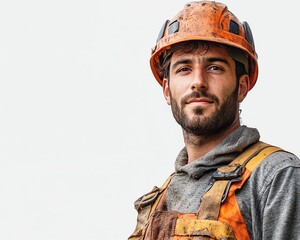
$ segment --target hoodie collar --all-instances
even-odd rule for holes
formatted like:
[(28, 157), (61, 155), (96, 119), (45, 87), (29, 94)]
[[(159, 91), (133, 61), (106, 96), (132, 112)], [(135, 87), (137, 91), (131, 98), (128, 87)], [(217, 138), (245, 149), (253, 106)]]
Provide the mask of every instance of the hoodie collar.
[(220, 166), (228, 164), (241, 153), (244, 149), (250, 145), (259, 141), (260, 137), (258, 130), (254, 128), (250, 128), (246, 126), (241, 126), (238, 128), (224, 139), (224, 140), (208, 153), (188, 164), (188, 155), (185, 147), (181, 150), (176, 160), (175, 165), (175, 169), (177, 173), (185, 173), (196, 179), (200, 178), (205, 172), (215, 170)]

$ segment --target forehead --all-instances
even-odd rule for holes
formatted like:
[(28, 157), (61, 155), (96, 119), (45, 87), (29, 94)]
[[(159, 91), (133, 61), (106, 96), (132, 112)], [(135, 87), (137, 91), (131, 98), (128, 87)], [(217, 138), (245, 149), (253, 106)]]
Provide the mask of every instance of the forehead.
[(233, 60), (226, 47), (222, 45), (218, 44), (199, 44), (195, 45), (183, 45), (174, 50), (174, 51), (171, 58), (171, 62), (175, 60), (176, 59), (184, 57), (204, 57), (202, 58), (210, 57), (208, 58), (214, 57), (218, 58), (231, 59)]

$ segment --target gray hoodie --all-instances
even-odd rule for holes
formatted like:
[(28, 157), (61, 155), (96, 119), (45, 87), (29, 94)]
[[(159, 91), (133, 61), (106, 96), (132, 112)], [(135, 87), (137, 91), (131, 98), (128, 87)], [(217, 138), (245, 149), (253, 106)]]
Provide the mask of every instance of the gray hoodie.
[[(257, 167), (241, 190), (236, 193), (237, 198), (241, 212), (244, 217), (251, 239), (258, 240), (273, 240), (300, 239), (300, 160), (293, 154), (286, 152), (278, 152), (272, 154), (268, 157)], [(169, 211), (188, 212), (197, 212), (200, 204), (200, 200), (204, 193), (210, 181), (212, 173), (219, 167), (228, 164), (244, 150), (249, 145), (259, 141), (260, 137), (259, 133), (256, 129), (242, 126), (237, 129), (212, 150), (202, 157), (188, 164), (188, 157), (185, 147), (179, 154), (175, 163), (175, 174), (167, 190), (167, 205)]]

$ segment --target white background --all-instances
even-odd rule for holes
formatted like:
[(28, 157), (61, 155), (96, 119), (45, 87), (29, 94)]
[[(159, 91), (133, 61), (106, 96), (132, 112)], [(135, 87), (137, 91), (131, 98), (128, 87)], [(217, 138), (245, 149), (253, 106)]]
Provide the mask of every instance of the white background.
[[(187, 2), (180, 0), (123, 1), (69, 0), (26, 0), (1, 0), (0, 7), (0, 240), (103, 240), (126, 240), (136, 225), (136, 213), (132, 204), (138, 197), (147, 192), (155, 185), (161, 185), (173, 169), (175, 158), (183, 146), (181, 130), (175, 122), (149, 67), (150, 50), (154, 45), (159, 31), (166, 18), (172, 18)], [(224, 1), (241, 21), (247, 20), (252, 29), (259, 57), (260, 75), (256, 86), (249, 94), (241, 106), (243, 124), (259, 129), (263, 140), (300, 155), (298, 138), (299, 130), (299, 58), (300, 53), (298, 33), (299, 25), (297, 2), (289, 0), (277, 3), (259, 0), (237, 1)]]

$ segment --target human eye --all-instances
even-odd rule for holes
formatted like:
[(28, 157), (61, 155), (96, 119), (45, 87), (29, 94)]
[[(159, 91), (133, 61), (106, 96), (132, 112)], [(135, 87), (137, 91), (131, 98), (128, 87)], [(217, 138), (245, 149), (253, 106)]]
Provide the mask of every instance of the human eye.
[(192, 70), (190, 68), (186, 66), (181, 66), (183, 67), (179, 67), (176, 71), (175, 70), (176, 74), (186, 74)]
[(209, 72), (221, 72), (219, 73), (224, 72), (224, 68), (222, 66), (216, 65), (212, 65), (208, 67), (207, 70)]

